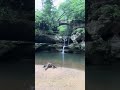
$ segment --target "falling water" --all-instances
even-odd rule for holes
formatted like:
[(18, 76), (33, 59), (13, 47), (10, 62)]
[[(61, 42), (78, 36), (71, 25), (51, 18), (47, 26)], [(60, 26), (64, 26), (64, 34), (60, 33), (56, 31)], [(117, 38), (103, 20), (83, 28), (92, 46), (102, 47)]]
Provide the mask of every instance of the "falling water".
[(64, 44), (62, 50), (62, 63), (63, 65), (61, 66), (64, 66), (64, 53), (65, 45), (65, 41), (66, 41), (64, 37), (63, 41), (64, 39)]
[(62, 54), (64, 54), (65, 42), (65, 38), (64, 40), (64, 44), (62, 50)]
[(64, 53), (62, 53), (62, 66), (64, 66)]
[(65, 46), (63, 46), (62, 53), (63, 54), (64, 54), (64, 50)]

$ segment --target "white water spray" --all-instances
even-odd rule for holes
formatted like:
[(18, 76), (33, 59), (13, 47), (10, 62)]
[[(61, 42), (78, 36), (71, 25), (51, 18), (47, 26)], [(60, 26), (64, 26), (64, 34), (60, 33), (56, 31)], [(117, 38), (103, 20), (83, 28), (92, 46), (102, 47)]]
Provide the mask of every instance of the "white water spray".
[(64, 54), (65, 44), (66, 39), (62, 39), (64, 40), (64, 44), (62, 50), (62, 54)]

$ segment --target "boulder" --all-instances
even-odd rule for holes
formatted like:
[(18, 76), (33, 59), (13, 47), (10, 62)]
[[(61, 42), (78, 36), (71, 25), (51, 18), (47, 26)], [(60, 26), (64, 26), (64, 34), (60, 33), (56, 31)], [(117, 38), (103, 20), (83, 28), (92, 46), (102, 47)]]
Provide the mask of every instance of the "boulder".
[(38, 43), (48, 43), (55, 44), (56, 42), (56, 40), (52, 37), (48, 35), (39, 35), (41, 36), (36, 36), (35, 38), (35, 42)]

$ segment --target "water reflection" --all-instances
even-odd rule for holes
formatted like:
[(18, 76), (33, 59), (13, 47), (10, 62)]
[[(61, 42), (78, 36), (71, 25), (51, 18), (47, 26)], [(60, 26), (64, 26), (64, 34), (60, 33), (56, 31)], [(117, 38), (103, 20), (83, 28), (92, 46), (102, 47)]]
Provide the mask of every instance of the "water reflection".
[(64, 67), (64, 53), (60, 54), (62, 55), (62, 62), (63, 62), (62, 66)]
[(46, 62), (50, 62), (54, 64), (59, 67), (64, 67), (73, 68), (80, 69), (84, 69), (85, 65), (85, 57), (84, 53), (80, 54), (76, 54), (66, 53), (62, 54), (61, 52), (57, 53), (45, 52), (39, 52), (35, 54), (35, 64), (41, 64), (42, 65), (48, 63)]

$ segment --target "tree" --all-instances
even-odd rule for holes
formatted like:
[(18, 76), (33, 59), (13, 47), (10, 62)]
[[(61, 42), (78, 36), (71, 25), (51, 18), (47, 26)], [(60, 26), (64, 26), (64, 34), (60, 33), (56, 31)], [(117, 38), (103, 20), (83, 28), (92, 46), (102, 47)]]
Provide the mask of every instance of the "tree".
[(75, 19), (79, 19), (84, 20), (85, 16), (85, 0), (67, 0), (61, 4), (59, 8), (59, 12), (60, 11), (63, 13), (63, 17), (61, 17), (65, 19), (66, 18), (70, 20)]
[(55, 20), (54, 19), (56, 18), (54, 18), (56, 14), (56, 10), (53, 6), (53, 1), (51, 0), (44, 0), (43, 5), (43, 14), (41, 14), (45, 17), (43, 18), (45, 22), (49, 25), (50, 28), (48, 29), (52, 29), (52, 28), (54, 25)]
[(57, 26), (56, 19), (57, 21), (57, 15), (58, 17), (57, 13), (57, 9), (53, 6), (53, 1), (51, 0), (42, 0), (42, 4), (43, 8), (41, 11), (37, 10), (35, 12), (35, 19), (36, 27), (37, 29), (40, 25), (41, 24), (42, 26), (43, 22), (45, 27), (44, 29), (52, 30), (53, 29)]

